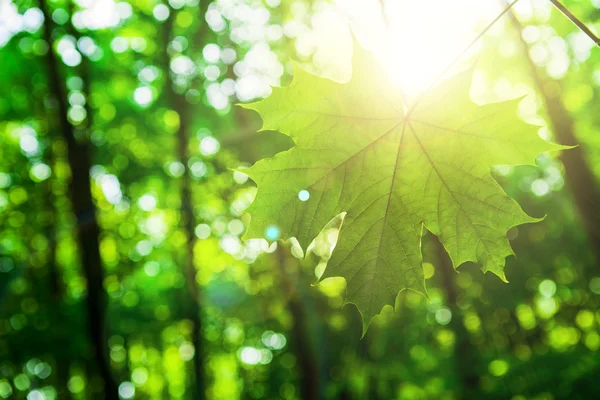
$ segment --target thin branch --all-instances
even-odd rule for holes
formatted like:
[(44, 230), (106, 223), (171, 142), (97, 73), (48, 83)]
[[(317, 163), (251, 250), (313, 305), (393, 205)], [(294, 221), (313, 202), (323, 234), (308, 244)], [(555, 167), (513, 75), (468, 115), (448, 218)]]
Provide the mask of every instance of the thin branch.
[(600, 38), (593, 33), (586, 25), (573, 14), (558, 0), (550, 0), (550, 2), (568, 18), (572, 22), (583, 32), (591, 39), (592, 39), (595, 44), (600, 47)]
[(475, 37), (464, 49), (458, 56), (451, 61), (431, 84), (428, 89), (423, 92), (415, 101), (407, 114), (408, 117), (412, 113), (425, 94), (431, 90), (444, 76), (481, 38), (492, 28), (495, 23), (499, 20), (508, 12), (512, 9), (512, 7), (520, 0), (515, 0), (509, 4)]

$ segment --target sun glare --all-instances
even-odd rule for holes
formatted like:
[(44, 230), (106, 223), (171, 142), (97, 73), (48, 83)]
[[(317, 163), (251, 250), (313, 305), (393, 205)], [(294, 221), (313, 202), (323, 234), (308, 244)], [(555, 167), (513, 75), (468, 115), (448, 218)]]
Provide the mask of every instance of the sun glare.
[[(434, 84), (447, 66), (462, 52), (477, 35), (501, 10), (498, 1), (460, 0), (453, 2), (442, 0), (406, 0), (384, 1), (383, 10), (379, 0), (338, 0), (336, 6), (350, 23), (353, 31), (362, 45), (370, 49), (384, 65), (390, 75), (390, 79), (409, 100)], [(468, 53), (463, 59), (462, 66), (469, 61)], [(476, 44), (470, 52), (471, 56), (477, 49)], [(498, 26), (487, 33), (498, 32)]]

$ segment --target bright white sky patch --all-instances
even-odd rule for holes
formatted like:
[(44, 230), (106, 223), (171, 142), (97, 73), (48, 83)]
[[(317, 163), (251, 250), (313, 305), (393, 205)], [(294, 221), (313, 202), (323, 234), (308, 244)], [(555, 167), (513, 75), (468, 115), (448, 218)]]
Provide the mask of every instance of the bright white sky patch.
[(144, 211), (148, 212), (152, 211), (156, 208), (157, 204), (157, 198), (150, 194), (145, 194), (139, 198), (138, 202), (138, 206)]
[(112, 204), (116, 204), (120, 202), (123, 196), (121, 191), (119, 179), (115, 175), (111, 174), (102, 174), (98, 179), (101, 188), (105, 196), (106, 200)]
[(200, 151), (203, 155), (208, 156), (214, 155), (215, 154), (219, 151), (220, 147), (218, 140), (211, 136), (207, 136), (203, 138), (202, 139), (200, 143)]
[(42, 12), (39, 8), (30, 8), (23, 13), (25, 14), (19, 14), (17, 7), (11, 0), (0, 0), (0, 47), (4, 46), (13, 36), (20, 32), (25, 31), (32, 33), (36, 32), (41, 26), (44, 20)]
[(130, 382), (124, 382), (119, 385), (119, 389), (118, 389), (120, 397), (121, 397), (125, 399), (132, 399), (135, 393), (135, 386)]
[(141, 106), (145, 106), (151, 103), (153, 98), (152, 92), (150, 88), (146, 86), (142, 86), (135, 89), (134, 94), (134, 98), (135, 102)]
[(51, 174), (51, 170), (49, 166), (43, 163), (37, 163), (32, 167), (30, 171), (34, 178), (38, 181), (43, 181), (49, 178)]
[(21, 129), (20, 135), (20, 139), (19, 143), (22, 150), (25, 153), (29, 156), (33, 156), (37, 154), (39, 150), (39, 143), (36, 137), (36, 132), (31, 128), (26, 126)]
[(132, 14), (132, 6), (126, 2), (115, 2), (115, 0), (77, 0), (76, 2), (80, 5), (82, 9), (74, 13), (73, 20), (74, 25), (79, 29), (88, 29), (95, 30), (116, 27), (123, 20), (129, 18)]
[(242, 362), (246, 364), (253, 365), (257, 364), (260, 362), (261, 356), (260, 350), (257, 349), (252, 347), (244, 347), (240, 352), (239, 356)]
[(211, 43), (206, 45), (203, 49), (203, 56), (206, 61), (210, 63), (215, 63), (219, 61), (221, 55), (221, 51), (219, 46), (217, 44)]
[(170, 67), (173, 72), (177, 74), (184, 75), (192, 75), (195, 73), (196, 69), (195, 65), (189, 57), (185, 56), (178, 56), (171, 61)]
[(170, 13), (169, 9), (166, 5), (162, 4), (159, 4), (155, 6), (153, 10), (153, 17), (159, 21), (164, 21), (168, 18)]

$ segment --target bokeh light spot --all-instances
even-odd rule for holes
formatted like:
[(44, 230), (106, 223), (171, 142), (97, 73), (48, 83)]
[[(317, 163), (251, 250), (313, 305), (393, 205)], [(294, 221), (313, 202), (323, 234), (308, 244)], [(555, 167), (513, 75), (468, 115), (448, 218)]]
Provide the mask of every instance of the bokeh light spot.
[(271, 225), (266, 228), (265, 233), (265, 238), (270, 241), (276, 241), (280, 236), (280, 230), (276, 225)]
[(302, 202), (307, 201), (310, 197), (310, 193), (306, 190), (302, 190), (298, 193), (298, 197)]
[(508, 372), (509, 368), (509, 364), (505, 361), (503, 360), (493, 360), (489, 365), (489, 372), (494, 376), (499, 377), (504, 375)]
[(119, 385), (119, 396), (124, 399), (132, 399), (135, 394), (135, 389), (134, 385), (130, 382), (124, 382)]

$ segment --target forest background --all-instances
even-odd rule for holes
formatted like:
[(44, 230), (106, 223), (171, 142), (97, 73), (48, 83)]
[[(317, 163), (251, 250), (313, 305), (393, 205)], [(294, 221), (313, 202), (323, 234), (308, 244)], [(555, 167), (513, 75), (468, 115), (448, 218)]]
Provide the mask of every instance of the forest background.
[[(494, 398), (529, 399), (594, 398), (600, 394), (600, 173), (600, 48), (548, 0), (521, 0), (488, 29), (507, 4), (494, 0), (345, 1), (303, 0), (172, 0), (166, 3), (155, 0), (0, 0), (0, 397), (15, 399), (411, 399)], [(453, 69), (474, 68), (471, 98), (481, 104), (525, 96), (519, 106), (519, 118), (539, 125), (542, 138), (577, 147), (564, 153), (539, 156), (536, 167), (497, 167), (493, 175), (531, 216), (546, 217), (542, 222), (513, 229), (508, 234), (517, 255), (506, 260), (509, 285), (469, 264), (461, 267), (457, 275), (431, 234), (423, 242), (429, 299), (410, 291), (399, 294), (394, 312), (386, 306), (362, 340), (360, 316), (354, 306), (343, 307), (345, 282), (332, 278), (315, 286), (338, 235), (334, 229), (323, 232), (305, 259), (291, 243), (240, 240), (250, 218), (246, 212), (257, 190), (244, 174), (232, 170), (291, 147), (290, 139), (276, 132), (257, 132), (261, 122), (256, 113), (234, 106), (270, 95), (271, 87), (289, 84), (295, 70), (292, 61), (321, 76), (344, 82), (351, 74), (352, 37), (349, 29), (389, 69), (391, 80), (408, 96), (418, 94), (469, 45), (469, 49)], [(563, 4), (592, 30), (600, 24), (600, 0), (565, 0)]]

